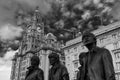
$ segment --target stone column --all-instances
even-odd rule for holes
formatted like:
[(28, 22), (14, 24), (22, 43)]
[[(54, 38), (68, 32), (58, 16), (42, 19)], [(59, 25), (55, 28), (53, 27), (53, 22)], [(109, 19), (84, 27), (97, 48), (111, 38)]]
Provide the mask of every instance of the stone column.
[(47, 50), (45, 56), (45, 66), (44, 77), (45, 77), (44, 80), (48, 80), (49, 68), (49, 62), (48, 55), (49, 55), (51, 51), (49, 50)]

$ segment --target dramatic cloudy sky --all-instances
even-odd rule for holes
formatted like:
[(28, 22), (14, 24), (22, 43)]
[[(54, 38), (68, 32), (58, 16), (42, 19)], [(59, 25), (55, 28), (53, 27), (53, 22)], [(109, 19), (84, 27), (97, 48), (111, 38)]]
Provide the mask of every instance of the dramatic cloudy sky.
[(13, 56), (17, 51), (9, 51), (11, 52), (7, 52), (3, 58), (0, 58), (0, 80), (10, 80), (11, 66), (12, 64), (11, 60)]
[[(36, 6), (39, 6), (40, 10), (43, 14), (47, 13), (50, 9), (50, 4), (48, 4), (52, 1), (55, 1), (53, 0), (0, 0), (0, 42), (4, 42), (6, 40), (4, 39), (10, 40), (15, 38), (16, 37), (20, 36), (22, 29), (19, 27), (15, 25), (15, 15), (18, 10), (21, 9), (25, 11), (29, 11), (35, 9)], [(2, 53), (0, 50), (0, 80), (10, 80), (11, 66), (11, 60), (13, 56), (15, 53), (16, 52), (12, 51), (6, 53)], [(4, 54), (4, 55), (2, 58), (1, 55), (2, 55)], [(0, 48), (1, 50), (1, 45)]]

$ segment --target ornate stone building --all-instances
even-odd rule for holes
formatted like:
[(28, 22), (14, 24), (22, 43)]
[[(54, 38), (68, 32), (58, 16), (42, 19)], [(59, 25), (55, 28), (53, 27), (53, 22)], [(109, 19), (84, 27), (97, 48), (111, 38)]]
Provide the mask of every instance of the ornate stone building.
[[(20, 45), (19, 52), (17, 53), (16, 54), (13, 60), (12, 65), (11, 80), (24, 80), (25, 78), (26, 73), (28, 65), (29, 67), (30, 65), (30, 58), (34, 55), (38, 55), (40, 59), (40, 65), (39, 67), (43, 69), (44, 73), (45, 80), (48, 80), (48, 72), (49, 66), (48, 55), (51, 51), (51, 49), (47, 49), (47, 48), (51, 47), (49, 48), (56, 48), (52, 50), (58, 50), (60, 46), (58, 42), (56, 42), (56, 38), (52, 33), (48, 33), (46, 36), (44, 33), (44, 25), (42, 21), (42, 16), (40, 14), (38, 9), (36, 9), (32, 18), (31, 17), (31, 22), (28, 24), (23, 36), (23, 38)], [(42, 49), (42, 48), (46, 48), (46, 49)]]
[(17, 79), (18, 75), (18, 66), (17, 61), (18, 63), (17, 58), (18, 53), (16, 53), (13, 58), (12, 61), (12, 65), (11, 76), (11, 80), (13, 79), (13, 80)]
[[(97, 36), (97, 45), (101, 47), (104, 47), (110, 50), (113, 60), (113, 62), (115, 70), (116, 76), (116, 80), (120, 80), (120, 22), (116, 22), (107, 26), (102, 26), (98, 29), (92, 32)], [(70, 80), (75, 80), (76, 78), (76, 74), (78, 70), (79, 65), (80, 66), (79, 64), (78, 57), (81, 52), (86, 52), (87, 50), (85, 46), (83, 46), (81, 39), (82, 35), (74, 39), (67, 42), (65, 47), (63, 48), (65, 53), (65, 59), (66, 65), (68, 69), (70, 77)]]

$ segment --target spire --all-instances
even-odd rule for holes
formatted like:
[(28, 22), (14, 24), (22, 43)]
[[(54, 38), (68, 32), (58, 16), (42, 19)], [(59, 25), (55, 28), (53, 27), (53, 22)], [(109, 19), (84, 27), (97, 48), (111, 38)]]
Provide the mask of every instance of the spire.
[(34, 12), (33, 20), (36, 21), (39, 15), (39, 7), (37, 6)]
[(32, 29), (36, 29), (37, 27), (37, 22), (39, 14), (39, 7), (37, 6), (34, 12), (33, 18), (32, 21)]

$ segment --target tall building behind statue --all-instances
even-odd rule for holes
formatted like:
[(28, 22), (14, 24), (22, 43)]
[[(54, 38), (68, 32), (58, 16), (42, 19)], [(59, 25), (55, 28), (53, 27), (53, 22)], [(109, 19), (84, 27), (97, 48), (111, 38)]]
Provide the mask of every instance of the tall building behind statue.
[[(15, 55), (13, 61), (12, 70), (13, 70), (11, 76), (11, 80), (24, 80), (26, 73), (27, 67), (30, 66), (30, 57), (34, 54), (30, 53), (27, 53), (26, 55), (26, 51), (33, 50), (34, 50), (39, 47), (45, 45), (45, 43), (43, 43), (44, 37), (44, 29), (43, 31), (44, 27), (42, 22), (42, 18), (39, 18), (39, 22), (40, 21), (38, 24), (37, 20), (38, 22), (38, 17), (37, 19), (38, 16), (41, 17), (41, 15), (38, 15), (39, 13), (37, 9), (36, 9), (33, 16), (30, 18), (30, 17), (27, 19), (31, 19), (31, 22), (25, 26), (25, 25), (18, 25), (21, 26), (25, 27), (26, 30), (25, 31), (23, 34), (24, 34), (23, 37), (23, 38), (20, 45), (19, 52), (15, 54), (17, 55)], [(44, 52), (40, 52), (36, 53), (40, 58), (41, 60), (41, 54)], [(19, 24), (19, 20), (20, 21), (19, 19), (18, 24)], [(41, 65), (40, 67), (42, 67)]]
[[(25, 80), (26, 70), (27, 72), (27, 67), (30, 66), (30, 59), (33, 54), (31, 53), (27, 53), (26, 55), (26, 51), (33, 50), (34, 50), (39, 47), (39, 48), (45, 46), (51, 46), (57, 48), (55, 49), (60, 49), (61, 45), (59, 42), (55, 42), (54, 44), (54, 42), (49, 44), (49, 41), (51, 39), (55, 41), (56, 37), (50, 33), (51, 34), (45, 35), (44, 32), (44, 24), (42, 18), (43, 17), (42, 14), (41, 15), (38, 8), (38, 6), (34, 12), (34, 15), (32, 17), (28, 15), (26, 17), (25, 21), (26, 23), (25, 24), (21, 24), (21, 22), (24, 22), (21, 18), (23, 17), (20, 15), (18, 17), (17, 21), (17, 25), (24, 28), (25, 30), (22, 41), (21, 40), (19, 51), (20, 52), (16, 53), (12, 61), (11, 75), (10, 80)], [(46, 59), (48, 54), (47, 55), (47, 51), (43, 50), (38, 51), (40, 52), (34, 53), (39, 56), (40, 60), (40, 66), (38, 67), (41, 67), (45, 73), (44, 72), (45, 78), (48, 74), (49, 73), (45, 71), (48, 70), (45, 68), (49, 67), (49, 63)], [(62, 4), (64, 3), (64, 0), (55, 0), (58, 2)], [(61, 56), (61, 60), (64, 64), (65, 59), (64, 61), (64, 55)], [(24, 13), (21, 9), (19, 12), (20, 14)], [(51, 38), (48, 40), (48, 43), (45, 42), (47, 42), (46, 40), (47, 38)], [(48, 78), (44, 79), (47, 80), (47, 79)]]
[[(55, 43), (51, 44), (47, 43), (46, 44), (48, 36), (50, 38), (49, 40), (53, 39), (54, 41), (55, 37), (55, 36), (50, 33), (47, 35), (44, 34), (44, 25), (42, 21), (42, 16), (39, 11), (38, 8), (34, 11), (34, 15), (31, 17), (29, 17), (27, 18), (29, 22), (27, 25), (20, 25), (18, 26), (23, 26), (25, 28), (25, 32), (23, 34), (23, 38), (20, 45), (19, 52), (15, 54), (15, 55), (12, 62), (11, 80), (24, 80), (25, 78), (27, 67), (30, 66), (30, 59), (33, 54), (34, 53), (25, 53), (28, 51), (33, 51), (37, 49), (35, 48), (39, 48), (45, 46), (55, 46), (57, 49), (59, 45), (58, 44), (60, 43)], [(43, 50), (41, 50), (35, 53), (34, 54), (38, 55), (40, 59), (40, 64), (39, 68), (40, 67), (45, 71), (48, 66), (49, 68), (49, 64), (47, 60), (46, 62), (47, 55), (46, 57), (47, 53), (47, 51)], [(18, 18), (18, 24), (20, 23), (19, 21), (22, 21), (19, 18), (21, 17)], [(46, 76), (49, 73), (45, 73)]]

